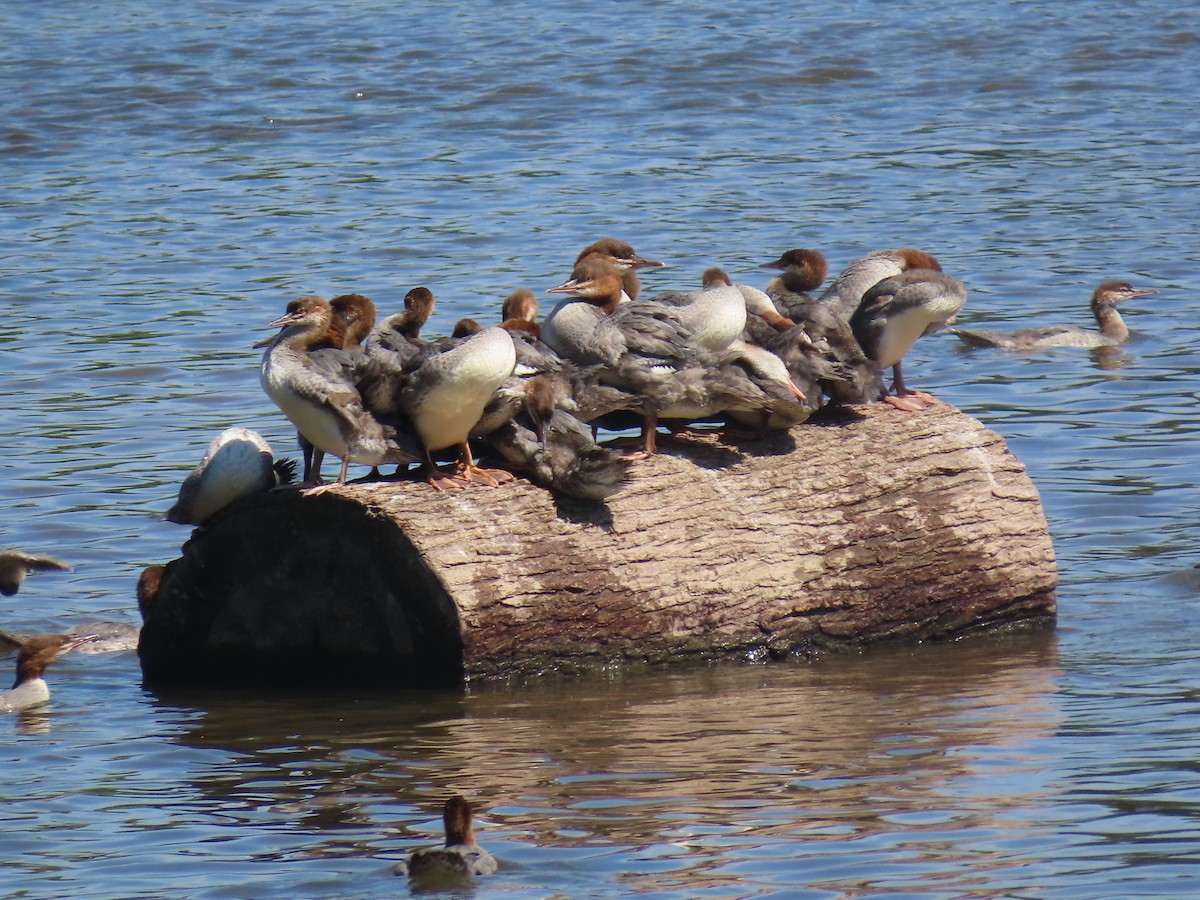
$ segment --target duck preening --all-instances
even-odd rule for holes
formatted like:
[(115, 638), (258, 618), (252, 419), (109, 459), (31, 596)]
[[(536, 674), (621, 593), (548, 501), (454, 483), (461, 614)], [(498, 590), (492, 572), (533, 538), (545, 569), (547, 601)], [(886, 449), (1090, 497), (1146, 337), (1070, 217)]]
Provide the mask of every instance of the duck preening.
[(1154, 295), (1158, 291), (1150, 289), (1136, 289), (1127, 281), (1110, 280), (1100, 284), (1092, 294), (1090, 308), (1099, 326), (1099, 332), (1072, 326), (1057, 326), (1023, 329), (1013, 332), (961, 329), (950, 330), (970, 348), (994, 348), (1015, 351), (1029, 351), (1072, 347), (1090, 349), (1120, 345), (1128, 340), (1130, 332), (1117, 309), (1117, 305), (1131, 299)]

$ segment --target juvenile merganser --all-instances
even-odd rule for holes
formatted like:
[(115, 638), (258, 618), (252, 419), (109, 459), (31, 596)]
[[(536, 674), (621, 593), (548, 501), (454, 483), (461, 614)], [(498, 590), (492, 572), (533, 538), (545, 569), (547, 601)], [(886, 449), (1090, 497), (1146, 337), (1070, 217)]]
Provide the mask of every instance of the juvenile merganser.
[(573, 265), (578, 266), (582, 261), (590, 256), (598, 256), (607, 260), (620, 270), (623, 291), (628, 300), (636, 300), (640, 292), (640, 281), (637, 273), (638, 269), (665, 266), (662, 262), (644, 258), (627, 242), (612, 238), (603, 238), (582, 249)]
[(760, 437), (770, 430), (781, 430), (804, 422), (818, 405), (816, 397), (810, 399), (800, 387), (795, 384), (787, 367), (779, 356), (759, 346), (740, 340), (731, 345), (730, 350), (745, 368), (747, 375), (770, 401), (770, 406), (757, 411), (734, 408), (727, 410), (732, 417), (744, 423), (756, 426)]
[(535, 376), (526, 382), (523, 412), (488, 435), (487, 440), (505, 459), (508, 464), (527, 472), (532, 480), (543, 486), (570, 496), (600, 502), (621, 490), (628, 482), (628, 460), (619, 453), (597, 445), (590, 428), (576, 417), (558, 407), (555, 387), (547, 376)]
[(664, 304), (674, 309), (696, 343), (712, 352), (721, 352), (741, 336), (746, 324), (746, 303), (742, 292), (736, 288), (724, 270), (713, 266), (702, 274), (702, 287), (700, 291), (662, 293), (650, 298), (647, 302)]
[(666, 305), (644, 301), (622, 302), (623, 291), (619, 270), (608, 261), (592, 255), (575, 267), (571, 279), (549, 292), (572, 294), (575, 298), (560, 302), (543, 323), (543, 338), (557, 353), (584, 366), (601, 365), (601, 379), (637, 395), (641, 401), (643, 453), (652, 456), (656, 451), (656, 425), (660, 411), (683, 405), (692, 406), (709, 401), (710, 389), (720, 391), (721, 383), (710, 376), (718, 360), (708, 351), (696, 343), (676, 312)]
[(388, 317), (371, 331), (365, 343), (364, 352), (370, 362), (365, 366), (359, 387), (369, 409), (378, 416), (395, 415), (398, 411), (396, 400), (400, 390), (422, 358), (425, 344), (420, 337), (421, 330), (431, 315), (435, 305), (435, 297), (428, 288), (421, 286), (409, 290), (404, 299), (405, 311)]
[(780, 269), (781, 274), (769, 282), (765, 291), (778, 313), (789, 318), (792, 306), (798, 303), (807, 303), (813, 300), (810, 292), (815, 291), (825, 280), (828, 268), (826, 259), (819, 251), (806, 248), (797, 248), (783, 252), (777, 260), (760, 264), (760, 268)]
[(45, 555), (28, 553), (18, 550), (0, 551), (0, 594), (11, 597), (17, 593), (28, 575), (41, 571), (70, 571), (70, 565)]
[[(486, 470), (476, 467), (467, 440), (493, 394), (513, 372), (516, 364), (516, 352), (509, 332), (499, 327), (490, 327), (459, 341), (447, 349), (429, 354), (412, 373), (400, 391), (397, 399), (400, 409), (410, 418), (423, 444), (427, 479), (436, 490), (461, 486), (470, 481), (493, 486), (512, 479), (511, 474), (502, 470)], [(460, 458), (454, 477), (443, 476), (432, 461), (431, 452), (454, 446), (460, 447)]]
[(139, 575), (135, 590), (137, 603), (143, 622), (146, 621), (155, 602), (165, 569), (162, 565), (155, 564), (145, 567)]
[(534, 338), (540, 338), (540, 326), (537, 321), (538, 305), (535, 294), (527, 288), (520, 288), (512, 293), (503, 301), (501, 311), (502, 318), (501, 327), (511, 331), (520, 331), (528, 334)]
[[(735, 282), (734, 285), (742, 294), (746, 310), (748, 327), (753, 317), (761, 319), (763, 323), (776, 330), (783, 331), (793, 327), (795, 322), (782, 314), (769, 295), (765, 292), (751, 285)], [(748, 338), (744, 332), (743, 339)]]
[(932, 333), (952, 322), (966, 300), (966, 288), (961, 282), (932, 269), (911, 269), (885, 279), (866, 292), (850, 323), (853, 331), (864, 351), (881, 371), (891, 366), (894, 374), (894, 396), (885, 397), (886, 401), (903, 410), (920, 411), (933, 403), (931, 395), (908, 390), (904, 384), (901, 369), (901, 359), (921, 336)]
[(324, 338), (332, 314), (327, 301), (311, 296), (289, 302), (285, 315), (270, 324), (282, 329), (264, 353), (261, 368), (261, 382), (265, 391), (304, 437), (317, 449), (336, 456), (343, 461), (337, 483), (344, 483), (350, 461), (376, 466), (382, 463), (405, 463), (417, 461), (416, 457), (398, 444), (394, 430), (383, 426), (365, 407), (355, 383), (355, 367), (360, 364), (361, 354), (329, 349), (309, 353), (308, 346)]
[(1129, 331), (1117, 309), (1117, 305), (1129, 299), (1154, 295), (1158, 291), (1150, 289), (1135, 289), (1126, 281), (1105, 281), (1093, 293), (1090, 304), (1092, 312), (1100, 328), (1099, 332), (1068, 326), (1024, 329), (1009, 333), (955, 329), (949, 329), (971, 348), (995, 348), (1018, 351), (1073, 347), (1091, 349), (1122, 344), (1129, 338)]
[(942, 268), (936, 258), (926, 252), (912, 248), (904, 248), (896, 251), (875, 251), (851, 263), (819, 298), (819, 302), (824, 304), (842, 320), (849, 321), (868, 290), (881, 281), (910, 269), (930, 269), (941, 272)]
[(288, 484), (295, 476), (295, 463), (291, 460), (274, 460), (270, 446), (260, 434), (246, 428), (232, 427), (223, 431), (209, 443), (200, 462), (186, 478), (180, 488), (176, 502), (164, 516), (165, 520), (180, 524), (201, 525), (215, 514), (243, 496), (264, 492), (280, 484)]
[(65, 653), (83, 644), (96, 639), (95, 635), (72, 637), (61, 634), (47, 634), (33, 637), (24, 642), (18, 652), (16, 664), (16, 679), (12, 690), (0, 693), (0, 712), (13, 712), (41, 706), (50, 700), (50, 691), (43, 677), (46, 667)]
[(476, 844), (471, 820), (472, 812), (469, 802), (461, 795), (454, 795), (446, 801), (443, 814), (445, 837), (445, 846), (419, 849), (410, 855), (407, 865), (402, 864), (396, 868), (396, 874), (407, 874), (416, 879), (460, 878), (494, 874), (498, 868), (496, 860), (485, 850)]
[(349, 293), (335, 297), (329, 302), (334, 322), (340, 324), (340, 340), (334, 345), (334, 349), (359, 349), (374, 327), (376, 316), (375, 304), (368, 298), (358, 293)]

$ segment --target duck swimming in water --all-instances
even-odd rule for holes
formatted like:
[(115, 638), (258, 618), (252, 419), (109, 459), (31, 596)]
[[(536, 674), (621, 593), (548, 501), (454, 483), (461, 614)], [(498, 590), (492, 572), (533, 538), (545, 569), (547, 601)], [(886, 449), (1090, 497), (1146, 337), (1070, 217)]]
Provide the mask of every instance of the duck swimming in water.
[(397, 867), (396, 874), (406, 874), (415, 879), (457, 879), (494, 874), (498, 868), (496, 861), (487, 851), (477, 845), (473, 834), (471, 806), (465, 798), (455, 794), (446, 801), (443, 812), (445, 843), (442, 847), (424, 848), (414, 851), (410, 856), (408, 862)]
[(46, 704), (50, 698), (50, 691), (43, 677), (46, 668), (54, 661), (71, 650), (97, 638), (94, 634), (72, 637), (61, 634), (49, 634), (32, 637), (23, 643), (18, 652), (16, 664), (16, 678), (13, 689), (0, 693), (0, 712), (15, 712)]
[(900, 409), (917, 412), (931, 405), (934, 399), (929, 395), (907, 389), (902, 378), (901, 359), (921, 336), (930, 334), (952, 322), (967, 297), (963, 283), (932, 269), (909, 269), (892, 277), (886, 278), (867, 291), (849, 324), (863, 350), (881, 372), (890, 366), (894, 372), (893, 395), (885, 400)]
[(356, 367), (361, 365), (361, 354), (331, 349), (310, 352), (309, 347), (324, 339), (332, 314), (328, 303), (319, 297), (309, 296), (289, 302), (285, 315), (270, 324), (281, 329), (263, 355), (260, 378), (264, 390), (305, 438), (317, 449), (336, 456), (343, 461), (337, 483), (344, 483), (350, 461), (374, 466), (384, 463), (410, 463), (419, 459), (398, 443), (395, 430), (380, 423), (365, 406), (356, 386)]
[(201, 460), (181, 485), (176, 502), (163, 517), (168, 521), (180, 524), (202, 525), (211, 517), (241, 497), (270, 490), (278, 485), (289, 483), (295, 476), (295, 463), (291, 460), (274, 460), (270, 446), (262, 436), (250, 429), (231, 427), (223, 431), (209, 443)]
[(41, 571), (70, 571), (70, 565), (45, 555), (28, 553), (18, 550), (0, 551), (0, 594), (11, 597), (17, 593), (28, 575)]
[(950, 329), (970, 348), (995, 348), (1014, 351), (1026, 351), (1072, 347), (1091, 349), (1121, 345), (1129, 338), (1129, 331), (1117, 309), (1117, 305), (1129, 299), (1154, 295), (1157, 291), (1150, 289), (1135, 289), (1128, 282), (1112, 280), (1103, 282), (1093, 293), (1091, 300), (1091, 310), (1100, 328), (1099, 333), (1072, 326), (1021, 329), (1015, 332), (978, 331), (965, 329)]

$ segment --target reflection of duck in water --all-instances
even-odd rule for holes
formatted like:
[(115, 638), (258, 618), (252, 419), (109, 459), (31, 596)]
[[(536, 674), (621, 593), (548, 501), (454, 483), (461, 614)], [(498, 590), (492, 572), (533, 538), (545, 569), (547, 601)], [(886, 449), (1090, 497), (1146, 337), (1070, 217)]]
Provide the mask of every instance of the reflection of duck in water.
[(13, 689), (0, 694), (0, 712), (10, 712), (23, 710), (46, 704), (50, 698), (50, 692), (43, 676), (48, 665), (72, 649), (95, 639), (95, 635), (86, 635), (75, 637), (62, 634), (50, 634), (32, 637), (22, 644), (17, 656), (16, 669), (16, 678)]
[(1126, 281), (1106, 281), (1095, 290), (1091, 299), (1091, 310), (1100, 328), (1099, 332), (1068, 326), (1023, 329), (1009, 333), (960, 329), (950, 329), (970, 348), (996, 348), (1015, 351), (1024, 351), (1070, 347), (1091, 349), (1122, 344), (1129, 338), (1129, 331), (1116, 307), (1125, 300), (1157, 294), (1155, 290), (1134, 288)]
[(890, 366), (894, 372), (893, 395), (886, 397), (887, 402), (903, 410), (918, 411), (932, 405), (933, 399), (930, 395), (908, 390), (902, 380), (901, 359), (921, 336), (932, 333), (952, 322), (966, 299), (966, 289), (962, 283), (933, 269), (910, 269), (885, 279), (867, 291), (850, 321), (851, 327), (863, 350), (881, 372)]
[(41, 571), (69, 571), (70, 565), (45, 555), (28, 553), (18, 550), (0, 552), (0, 594), (11, 597), (17, 593), (28, 575)]
[(232, 427), (222, 432), (210, 442), (199, 465), (188, 475), (180, 488), (176, 503), (165, 514), (166, 520), (180, 524), (201, 525), (218, 512), (243, 496), (267, 491), (278, 485), (290, 482), (294, 476), (295, 463), (291, 460), (274, 461), (270, 446), (260, 434), (244, 428)]
[(396, 868), (397, 874), (407, 874), (416, 879), (452, 879), (493, 874), (498, 868), (496, 861), (488, 852), (476, 844), (471, 821), (471, 806), (464, 797), (455, 794), (446, 801), (443, 814), (445, 833), (445, 843), (443, 847), (423, 848), (413, 852), (406, 865), (402, 864)]

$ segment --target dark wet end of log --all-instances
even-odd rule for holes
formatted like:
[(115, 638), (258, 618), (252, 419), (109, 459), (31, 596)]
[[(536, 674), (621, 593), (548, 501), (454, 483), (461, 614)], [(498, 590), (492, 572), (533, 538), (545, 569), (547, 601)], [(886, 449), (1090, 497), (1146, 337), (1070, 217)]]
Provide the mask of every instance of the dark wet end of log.
[(673, 441), (659, 456), (633, 464), (631, 485), (603, 505), (556, 497), (522, 479), (496, 488), (475, 485), (440, 495), (417, 481), (336, 486), (315, 498), (287, 488), (238, 503), (198, 530), (166, 572), (143, 631), (140, 651), (147, 683), (362, 682), (426, 686), (462, 680), (723, 658), (770, 659), (880, 642), (945, 639), (983, 630), (1054, 625), (1057, 577), (1052, 547), (1037, 491), (1003, 441), (972, 418), (942, 403), (917, 416), (879, 404), (833, 423), (804, 426), (736, 447)]
[(445, 590), (422, 564), (407, 537), (387, 520), (367, 514), (360, 505), (329, 494), (307, 499), (290, 490), (253, 497), (222, 513), (185, 544), (182, 557), (169, 564), (144, 622), (139, 651), (146, 684), (250, 684), (338, 686), (347, 684), (454, 685), (462, 680), (462, 647), (457, 613)]

